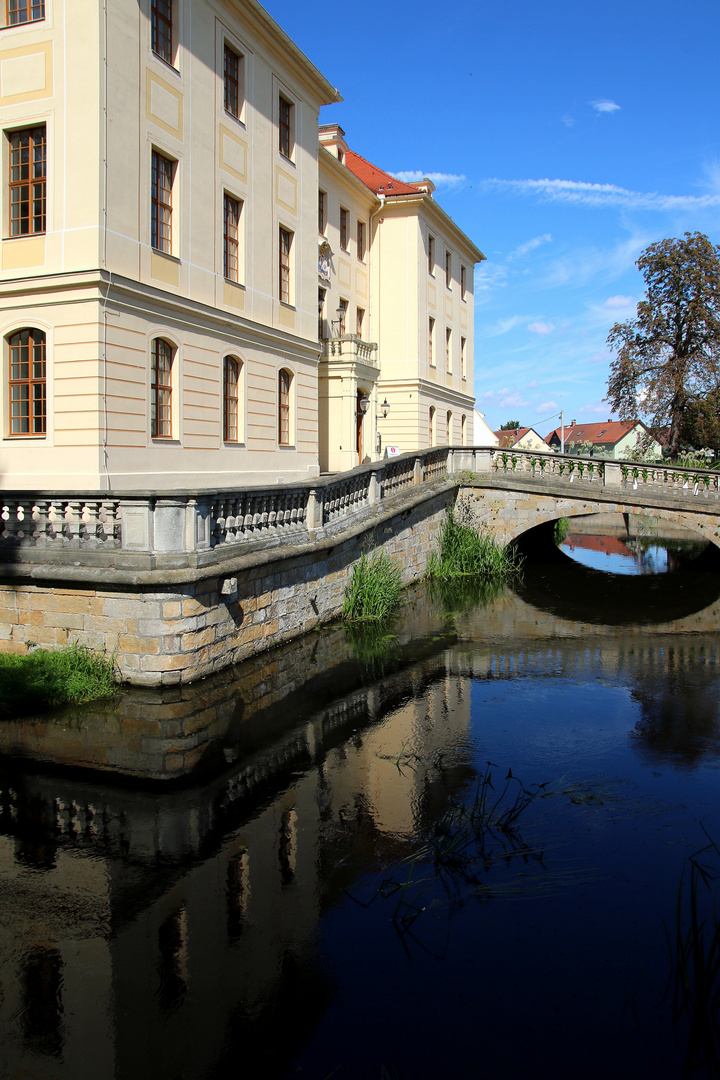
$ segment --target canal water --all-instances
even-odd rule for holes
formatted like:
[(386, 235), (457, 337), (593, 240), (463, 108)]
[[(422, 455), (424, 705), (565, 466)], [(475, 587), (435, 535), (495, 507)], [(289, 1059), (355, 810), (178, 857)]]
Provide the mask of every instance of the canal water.
[[(670, 557), (672, 573), (646, 573), (630, 547), (637, 573), (606, 572), (565, 557), (527, 563), (523, 581), (511, 589), (411, 590), (396, 625), (378, 640), (332, 627), (192, 688), (128, 692), (107, 711), (90, 708), (4, 725), (0, 774), (0, 1076), (142, 1080), (237, 1078), (337, 1080), (663, 1077), (716, 1076), (717, 1017), (694, 993), (703, 976), (702, 948), (688, 967), (690, 998), (675, 992), (684, 939), (705, 918), (704, 956), (711, 967), (720, 837), (720, 575)], [(202, 754), (178, 756), (192, 742)]]

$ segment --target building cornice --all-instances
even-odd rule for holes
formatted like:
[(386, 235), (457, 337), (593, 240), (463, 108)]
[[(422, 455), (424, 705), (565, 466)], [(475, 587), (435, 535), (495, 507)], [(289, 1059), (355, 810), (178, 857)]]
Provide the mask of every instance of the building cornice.
[(344, 101), (342, 96), (282, 29), (257, 0), (224, 0), (225, 5), (233, 11), (243, 13), (237, 15), (241, 23), (251, 22), (252, 27), (273, 54), (285, 65), (289, 65), (297, 77), (318, 101), (319, 105), (328, 105)]
[(273, 351), (292, 349), (296, 356), (317, 362), (322, 347), (319, 343), (211, 306), (137, 281), (113, 274), (103, 269), (96, 269), (70, 273), (15, 279), (0, 283), (0, 304), (6, 307), (16, 299), (37, 304), (39, 295), (44, 302), (51, 302), (54, 294), (63, 293), (61, 303), (68, 303), (67, 292), (81, 293), (74, 302), (87, 302), (89, 292), (94, 293), (91, 299), (119, 304), (134, 314), (151, 315), (156, 322), (159, 315), (197, 330), (229, 335), (253, 345)]
[(486, 257), (482, 252), (454, 221), (429, 194), (424, 193), (419, 195), (398, 195), (385, 198), (384, 203), (384, 210), (389, 212), (396, 211), (403, 213), (410, 211), (425, 213), (437, 228), (442, 229), (452, 237), (459, 248), (463, 249), (474, 263), (485, 261)]

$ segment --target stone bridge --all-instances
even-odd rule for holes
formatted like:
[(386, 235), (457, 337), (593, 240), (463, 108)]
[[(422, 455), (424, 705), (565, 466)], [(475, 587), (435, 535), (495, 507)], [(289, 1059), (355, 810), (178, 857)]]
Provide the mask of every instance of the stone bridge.
[(475, 527), (487, 530), (504, 546), (536, 527), (559, 519), (594, 514), (618, 514), (661, 519), (690, 530), (720, 548), (720, 476), (717, 472), (682, 469), (666, 465), (648, 465), (519, 451), (481, 450), (455, 451), (453, 455), (454, 477), (458, 483), (460, 504), (465, 506)]
[(148, 492), (0, 492), (0, 650), (24, 652), (33, 643), (55, 648), (73, 641), (114, 653), (123, 678), (136, 684), (161, 685), (195, 680), (338, 617), (354, 566), (367, 549), (383, 550), (401, 566), (404, 585), (423, 577), (431, 551), (436, 551), (447, 508), (460, 499), (477, 528), (486, 528), (504, 545), (556, 518), (604, 513), (659, 517), (689, 529), (720, 547), (720, 473), (497, 449), (437, 447), (332, 476), (265, 488)]

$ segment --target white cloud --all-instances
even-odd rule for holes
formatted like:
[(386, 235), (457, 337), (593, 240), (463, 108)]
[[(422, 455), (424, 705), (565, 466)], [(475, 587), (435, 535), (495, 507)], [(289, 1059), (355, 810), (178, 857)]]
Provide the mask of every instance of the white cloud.
[(547, 413), (550, 411), (558, 409), (558, 403), (552, 400), (541, 403), (536, 409), (536, 413)]
[(508, 261), (526, 254), (544, 244), (552, 241), (552, 234), (547, 233), (533, 238), (520, 245), (506, 257)]
[(621, 107), (614, 102), (606, 99), (601, 99), (590, 103), (593, 108), (600, 113), (612, 113), (621, 109)]
[(500, 399), (498, 403), (500, 408), (526, 408), (529, 404), (518, 391), (502, 391)]
[(610, 297), (600, 305), (601, 309), (615, 312), (620, 311), (631, 310), (636, 306), (634, 298), (631, 296), (615, 295)]
[(397, 179), (407, 183), (416, 183), (420, 182), (424, 179), (429, 179), (436, 187), (455, 188), (462, 186), (466, 181), (466, 176), (463, 174), (454, 174), (438, 172), (424, 172), (420, 170), (405, 170), (392, 173)]
[(636, 210), (667, 211), (696, 210), (712, 206), (720, 206), (720, 193), (699, 196), (685, 195), (667, 195), (655, 192), (637, 192), (611, 184), (557, 179), (525, 180), (504, 180), (493, 178), (484, 181), (486, 185), (515, 192), (521, 195), (535, 195), (552, 202), (561, 202), (602, 208), (609, 207)]
[(495, 323), (484, 329), (482, 336), (489, 337), (500, 336), (508, 332), (525, 320), (526, 316), (515, 316), (507, 318), (499, 318)]
[(565, 126), (569, 128), (575, 125), (576, 122), (574, 118), (568, 114), (566, 114), (561, 117), (561, 121)]
[(554, 323), (537, 321), (539, 322), (530, 323), (527, 327), (528, 331), (541, 335), (546, 335), (551, 333), (555, 328)]

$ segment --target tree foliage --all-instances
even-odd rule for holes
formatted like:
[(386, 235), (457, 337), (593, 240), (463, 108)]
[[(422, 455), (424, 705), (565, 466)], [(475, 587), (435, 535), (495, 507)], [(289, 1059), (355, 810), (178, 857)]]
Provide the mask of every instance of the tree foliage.
[(713, 390), (708, 393), (706, 397), (690, 402), (683, 417), (681, 428), (681, 439), (682, 443), (694, 449), (700, 449), (709, 448), (714, 450), (716, 454), (720, 454), (720, 390)]
[(610, 367), (607, 401), (623, 420), (644, 419), (652, 435), (658, 438), (669, 427), (668, 443), (672, 457), (676, 457), (681, 441), (684, 420), (692, 408), (710, 400), (720, 390), (720, 247), (713, 245), (704, 234), (684, 233), (684, 238), (664, 240), (649, 246), (636, 262), (646, 281), (646, 297), (638, 303), (636, 318), (613, 325), (606, 342), (616, 355)]
[(520, 422), (516, 420), (512, 420), (502, 424), (499, 430), (503, 431), (508, 430), (517, 430), (520, 426)]

